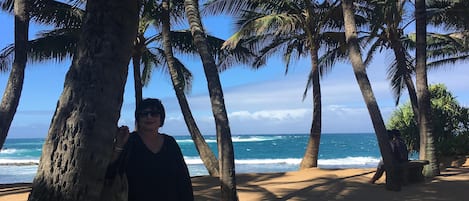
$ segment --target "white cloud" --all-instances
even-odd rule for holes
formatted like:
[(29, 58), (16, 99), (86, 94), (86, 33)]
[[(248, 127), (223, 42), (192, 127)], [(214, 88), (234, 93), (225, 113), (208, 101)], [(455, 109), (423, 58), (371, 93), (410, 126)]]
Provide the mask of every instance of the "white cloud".
[(237, 119), (258, 120), (274, 120), (278, 121), (296, 119), (300, 118), (304, 118), (306, 114), (311, 111), (308, 109), (295, 109), (291, 110), (265, 110), (253, 112), (246, 111), (242, 111), (232, 112), (229, 116), (230, 119)]

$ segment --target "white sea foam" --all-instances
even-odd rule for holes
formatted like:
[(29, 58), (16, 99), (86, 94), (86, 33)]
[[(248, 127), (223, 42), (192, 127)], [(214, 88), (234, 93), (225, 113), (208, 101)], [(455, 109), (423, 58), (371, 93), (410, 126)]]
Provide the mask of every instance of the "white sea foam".
[(37, 165), (21, 166), (4, 166), (0, 165), (0, 184), (12, 183), (27, 182), (32, 182), (37, 171)]
[[(318, 166), (322, 168), (364, 168), (375, 167), (378, 163), (380, 159), (371, 157), (346, 157), (348, 158), (326, 159), (318, 159)], [(300, 165), (302, 158), (286, 158), (284, 159), (236, 159), (235, 162), (236, 165), (296, 165)], [(185, 160), (188, 165), (199, 165), (203, 163), (201, 159), (197, 157), (186, 157)]]
[[(281, 136), (252, 136), (248, 137), (244, 136), (233, 136), (232, 138), (232, 142), (256, 142), (267, 141), (276, 140), (282, 138)], [(178, 143), (192, 143), (194, 142), (190, 139), (187, 139), (183, 140), (177, 140)], [(204, 140), (208, 143), (215, 143), (217, 142), (216, 139), (206, 139)]]
[(0, 152), (0, 154), (13, 154), (17, 152), (18, 152), (18, 150), (13, 148), (8, 148), (6, 149), (2, 149)]
[(234, 136), (236, 137), (232, 137), (232, 141), (235, 142), (254, 142), (267, 141), (276, 140), (282, 138), (279, 136), (257, 136), (247, 137), (249, 138), (238, 136)]
[(380, 159), (379, 158), (369, 157), (345, 157), (347, 158), (329, 159), (322, 159), (318, 160), (318, 166), (322, 168), (367, 168), (374, 167), (378, 164)]
[(35, 160), (21, 159), (0, 159), (0, 166), (18, 166), (33, 165), (37, 165), (39, 162), (39, 160)]

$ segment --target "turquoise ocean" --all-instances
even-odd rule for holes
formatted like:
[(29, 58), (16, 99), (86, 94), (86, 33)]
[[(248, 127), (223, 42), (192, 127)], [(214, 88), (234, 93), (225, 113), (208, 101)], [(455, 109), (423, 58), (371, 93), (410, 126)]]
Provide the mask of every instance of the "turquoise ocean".
[[(235, 151), (235, 157), (236, 173), (252, 173), (281, 172), (298, 170), (299, 165), (304, 154), (305, 148), (308, 142), (309, 135), (305, 134), (286, 134), (282, 135), (241, 135), (232, 137), (233, 144)], [(348, 134), (322, 134), (321, 139), (319, 155), (318, 166), (325, 169), (348, 168), (372, 168), (376, 167), (380, 159), (380, 154), (375, 133), (350, 133)], [(0, 152), (0, 184), (5, 183), (32, 182), (37, 169), (44, 139), (37, 138), (25, 139), (10, 139), (6, 140), (4, 147)], [(191, 176), (209, 175), (208, 174), (195, 148), (190, 136), (174, 136), (180, 146), (189, 169)], [(205, 136), (205, 139), (216, 155), (216, 136)]]

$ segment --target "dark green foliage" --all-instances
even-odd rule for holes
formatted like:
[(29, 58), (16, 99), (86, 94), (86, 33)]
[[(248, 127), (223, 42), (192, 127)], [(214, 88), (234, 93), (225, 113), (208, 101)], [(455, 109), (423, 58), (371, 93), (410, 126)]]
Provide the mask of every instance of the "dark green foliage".
[[(432, 113), (435, 144), (437, 151), (437, 157), (469, 154), (469, 108), (467, 108), (460, 106), (456, 99), (447, 89), (443, 84), (438, 84), (436, 85), (431, 85), (429, 88), (431, 95)], [(400, 129), (402, 136), (411, 152), (418, 152), (420, 144), (420, 139), (417, 125), (414, 119), (412, 110), (409, 103), (406, 103), (398, 108), (392, 115), (392, 116), (388, 123), (388, 128), (393, 129)]]

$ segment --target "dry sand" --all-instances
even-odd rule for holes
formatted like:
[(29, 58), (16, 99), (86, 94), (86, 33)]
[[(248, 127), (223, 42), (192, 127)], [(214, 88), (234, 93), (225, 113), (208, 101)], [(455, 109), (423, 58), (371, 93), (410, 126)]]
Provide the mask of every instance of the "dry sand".
[[(373, 169), (348, 169), (332, 170), (316, 169), (316, 168), (300, 171), (280, 173), (269, 173), (241, 174), (237, 175), (237, 188), (240, 201), (277, 200), (289, 200), (293, 201), (308, 200), (321, 201), (340, 200), (377, 201), (463, 201), (468, 200), (469, 192), (469, 159), (461, 168), (448, 168), (438, 176), (432, 179), (427, 179), (423, 182), (404, 186), (400, 192), (389, 191), (384, 188), (384, 177), (377, 181), (377, 184), (369, 184), (368, 182), (375, 170)], [(192, 177), (195, 197), (197, 201), (215, 201), (219, 200), (219, 183), (218, 178), (206, 176)], [(32, 184), (0, 184), (0, 201), (26, 201)]]

